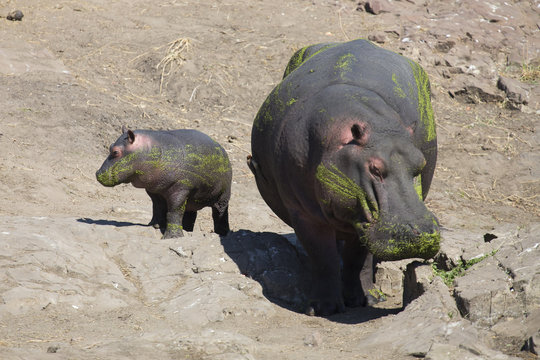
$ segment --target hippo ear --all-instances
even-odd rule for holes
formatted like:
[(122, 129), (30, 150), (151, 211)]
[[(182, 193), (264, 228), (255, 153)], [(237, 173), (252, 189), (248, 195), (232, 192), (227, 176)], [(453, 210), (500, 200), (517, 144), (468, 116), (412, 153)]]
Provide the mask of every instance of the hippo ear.
[(364, 129), (358, 124), (354, 124), (351, 128), (351, 132), (354, 139), (357, 140), (361, 140), (364, 134)]
[(129, 129), (125, 126), (127, 125), (122, 125), (122, 134), (126, 133), (128, 130)]
[(134, 143), (135, 139), (135, 135), (133, 131), (131, 130), (127, 130), (128, 138), (129, 143), (132, 144)]

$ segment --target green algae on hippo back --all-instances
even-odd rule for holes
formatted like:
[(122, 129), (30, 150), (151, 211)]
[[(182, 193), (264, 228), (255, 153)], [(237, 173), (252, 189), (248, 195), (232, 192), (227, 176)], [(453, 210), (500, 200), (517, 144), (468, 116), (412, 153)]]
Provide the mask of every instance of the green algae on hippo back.
[[(311, 310), (318, 314), (328, 314), (344, 310), (344, 305), (354, 306), (370, 304), (370, 291), (373, 287), (372, 267), (373, 255), (381, 259), (430, 258), (438, 251), (440, 240), (437, 220), (423, 202), (428, 193), (436, 164), (437, 143), (428, 76), (418, 64), (396, 53), (382, 48), (366, 40), (355, 40), (342, 43), (325, 43), (303, 47), (294, 54), (287, 65), (283, 78), (266, 98), (255, 118), (252, 133), (252, 156), (247, 160), (262, 197), (278, 217), (291, 226), (313, 262), (313, 284)], [(339, 253), (337, 243), (345, 245)]]
[(133, 131), (124, 129), (122, 135), (110, 147), (110, 154), (96, 173), (97, 180), (102, 184), (109, 187), (124, 183), (129, 183), (138, 188), (144, 188), (152, 200), (153, 208), (153, 215), (150, 225), (161, 229), (165, 238), (183, 236), (183, 230), (192, 231), (197, 211), (205, 207), (211, 207), (215, 232), (223, 236), (229, 231), (228, 216), (228, 205), (232, 175), (231, 165), (226, 152), (219, 144), (204, 134), (195, 130), (154, 131), (148, 130), (137, 130)]

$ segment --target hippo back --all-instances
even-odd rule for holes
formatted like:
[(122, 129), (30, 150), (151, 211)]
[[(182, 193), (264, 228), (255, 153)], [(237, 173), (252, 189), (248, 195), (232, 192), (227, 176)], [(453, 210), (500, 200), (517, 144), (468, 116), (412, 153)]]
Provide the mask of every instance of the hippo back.
[[(398, 127), (412, 130), (414, 145), (424, 153), (427, 162), (421, 174), (422, 198), (426, 197), (434, 171), (436, 159), (436, 133), (430, 98), (430, 87), (427, 75), (418, 64), (394, 52), (380, 48), (368, 41), (360, 39), (343, 43), (327, 43), (308, 46), (297, 51), (291, 59), (285, 71), (283, 80), (271, 92), (261, 107), (255, 119), (252, 134), (252, 144), (253, 158), (259, 163), (262, 174), (267, 181), (272, 181), (272, 177), (278, 169), (270, 158), (282, 156), (284, 138), (289, 137), (288, 146), (303, 147), (302, 138), (310, 135), (305, 133), (290, 134), (290, 132), (309, 131), (309, 122), (328, 110), (325, 106), (326, 93), (332, 93), (329, 89), (333, 87), (347, 87), (351, 90), (342, 98), (337, 100), (345, 113), (360, 108), (369, 109), (377, 118), (377, 126), (387, 127), (389, 132)], [(291, 145), (290, 137), (298, 138), (300, 143)]]

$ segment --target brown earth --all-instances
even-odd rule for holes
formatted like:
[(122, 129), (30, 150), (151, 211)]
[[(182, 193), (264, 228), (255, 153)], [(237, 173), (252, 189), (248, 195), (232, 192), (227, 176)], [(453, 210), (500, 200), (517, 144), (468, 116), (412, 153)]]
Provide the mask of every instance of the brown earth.
[[(311, 43), (368, 37), (421, 63), (430, 75), (439, 142), (439, 160), (427, 204), (445, 228), (487, 233), (504, 223), (522, 228), (540, 221), (540, 125), (538, 104), (533, 96), (526, 104), (516, 103), (496, 87), (499, 74), (518, 80), (533, 95), (538, 93), (538, 2), (516, 1), (511, 6), (522, 26), (492, 18), (494, 10), (467, 9), (468, 23), (459, 4), (442, 1), (399, 1), (383, 3), (387, 11), (377, 16), (361, 10), (356, 2), (346, 1), (136, 1), (43, 1), (0, 1), (0, 16), (18, 8), (25, 14), (21, 22), (0, 18), (0, 220), (0, 264), (4, 272), (0, 281), (0, 358), (42, 358), (48, 350), (63, 358), (260, 358), (405, 358), (411, 355), (386, 350), (389, 355), (366, 353), (354, 343), (381, 327), (400, 301), (391, 301), (377, 309), (354, 309), (327, 319), (308, 317), (287, 306), (262, 296), (243, 315), (222, 315), (199, 324), (191, 319), (187, 327), (172, 309), (153, 305), (151, 295), (152, 271), (130, 276), (130, 266), (154, 262), (176, 268), (165, 281), (175, 283), (174, 274), (184, 274), (171, 249), (183, 242), (162, 242), (154, 229), (135, 225), (148, 223), (152, 205), (144, 192), (125, 185), (110, 189), (97, 184), (94, 173), (107, 155), (108, 145), (118, 137), (121, 126), (156, 129), (197, 128), (220, 142), (229, 153), (234, 173), (230, 216), (232, 231), (289, 234), (293, 231), (272, 214), (261, 198), (244, 160), (250, 151), (251, 123), (261, 103), (281, 78), (286, 63), (296, 49)], [(113, 248), (105, 255), (118, 260), (116, 270), (126, 285), (125, 299), (114, 304), (98, 288), (86, 291), (83, 283), (71, 288), (68, 267), (54, 270), (56, 259), (73, 254), (72, 266), (88, 262), (84, 248)], [(39, 259), (32, 255), (19, 260), (6, 255), (19, 246), (22, 253), (35, 251), (36, 239), (67, 239), (68, 246)], [(210, 233), (212, 229), (210, 211), (202, 211), (192, 237), (220, 244)], [(433, 26), (434, 19), (441, 21), (458, 13), (465, 24)], [(58, 279), (40, 279), (40, 263), (57, 272)], [(36, 277), (16, 272), (33, 263)], [(133, 264), (119, 261), (124, 250), (132, 255)], [(477, 64), (480, 71), (467, 74), (467, 63)], [(58, 294), (53, 302), (35, 290)], [(469, 84), (488, 83), (475, 93)], [(494, 45), (490, 31), (504, 38)], [(449, 33), (451, 44), (436, 29)], [(522, 64), (511, 62), (519, 52)], [(26, 289), (14, 297), (12, 288)], [(100, 257), (91, 260), (99, 270)], [(87, 306), (73, 305), (75, 297)], [(447, 55), (459, 60), (454, 67)], [(150, 343), (141, 347), (138, 338)], [(217, 289), (208, 296), (220, 296)]]

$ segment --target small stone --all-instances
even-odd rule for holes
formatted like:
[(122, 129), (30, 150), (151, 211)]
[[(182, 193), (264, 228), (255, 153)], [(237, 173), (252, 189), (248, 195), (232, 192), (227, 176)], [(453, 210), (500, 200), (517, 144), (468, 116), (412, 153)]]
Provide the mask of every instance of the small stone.
[(11, 12), (6, 16), (7, 21), (8, 20), (13, 21), (21, 21), (24, 16), (24, 14), (19, 10), (15, 10)]
[(304, 340), (304, 344), (307, 346), (314, 347), (322, 345), (322, 340), (323, 342), (322, 335), (317, 331), (312, 334), (305, 337)]
[(528, 92), (527, 85), (522, 83), (519, 81), (508, 77), (500, 76), (497, 83), (498, 88), (506, 93), (507, 98), (514, 106), (522, 104), (528, 104)]
[(385, 33), (381, 32), (374, 32), (368, 36), (368, 39), (371, 41), (382, 44), (386, 42), (386, 37)]
[(388, 7), (386, 2), (381, 0), (374, 0), (370, 1), (366, 1), (364, 6), (366, 11), (367, 12), (376, 15), (378, 15), (385, 12), (389, 12)]
[(47, 349), (47, 353), (58, 353), (56, 352), (60, 349), (59, 348), (58, 346), (49, 346)]
[(439, 51), (443, 53), (447, 53), (455, 46), (455, 42), (450, 40), (446, 41), (439, 41), (435, 46), (435, 48)]

